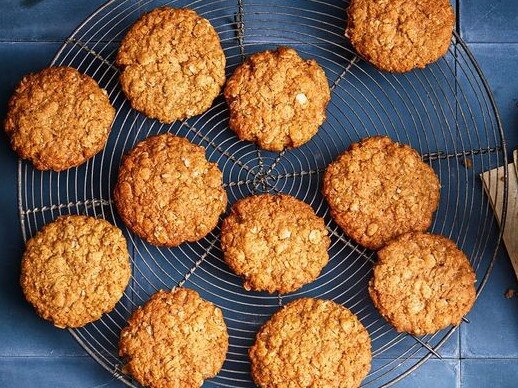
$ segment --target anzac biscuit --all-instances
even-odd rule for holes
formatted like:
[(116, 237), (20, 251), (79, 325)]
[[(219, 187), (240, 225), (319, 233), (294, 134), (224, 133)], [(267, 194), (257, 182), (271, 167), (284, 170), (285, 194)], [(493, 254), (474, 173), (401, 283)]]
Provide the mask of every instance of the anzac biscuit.
[(359, 54), (381, 70), (393, 72), (406, 72), (416, 68), (423, 68), (446, 54), (450, 44), (455, 20), (454, 12), (449, 0), (352, 0), (348, 9), (348, 22), (346, 34)]
[(230, 112), (230, 128), (234, 130), (240, 139), (256, 142), (261, 148), (272, 151), (281, 151), (288, 147), (298, 147), (310, 140), (315, 134), (326, 118), (326, 108), (330, 98), (330, 91), (326, 75), (315, 60), (304, 60), (291, 48), (282, 47), (274, 51), (267, 51), (254, 54), (238, 67), (228, 81), (224, 91)]
[(450, 325), (458, 325), (474, 304), (476, 294), (475, 285), (475, 274), (467, 258), (454, 242), (442, 236), (425, 233), (408, 233), (391, 242), (378, 252), (378, 260), (374, 267), (374, 274), (369, 286), (369, 292), (374, 304), (387, 321), (393, 325), (397, 331), (411, 333), (417, 335), (432, 334)]
[(197, 292), (182, 287), (172, 291), (160, 291), (154, 294), (144, 306), (136, 310), (121, 333), (119, 348), (120, 356), (127, 359), (124, 371), (130, 374), (142, 385), (152, 388), (181, 388), (200, 387), (205, 379), (214, 377), (222, 367), (228, 348), (228, 334), (221, 310), (213, 304), (202, 299)]
[(100, 318), (102, 314), (111, 311), (122, 296), (131, 276), (131, 270), (126, 241), (120, 229), (103, 220), (85, 216), (74, 215), (61, 217), (46, 226), (31, 239), (27, 243), (22, 261), (21, 278), (21, 285), (26, 298), (36, 309), (40, 316), (53, 322), (55, 326), (62, 328), (69, 327), (80, 327)]
[(358, 387), (369, 371), (371, 360), (371, 344), (368, 332), (355, 315), (346, 308), (332, 301), (305, 298), (296, 300), (288, 304), (275, 314), (258, 332), (255, 343), (249, 351), (251, 362), (251, 373), (256, 384), (263, 388), (297, 387), (344, 388)]
[(243, 277), (245, 289), (249, 290), (287, 293), (295, 290), (316, 279), (329, 259), (327, 250), (330, 244), (330, 240), (323, 219), (316, 215), (310, 205), (288, 195), (278, 195), (262, 194), (241, 199), (232, 206), (231, 213), (222, 223), (221, 242), (225, 260), (235, 273)]
[(21, 158), (30, 160), (36, 169), (60, 171), (80, 165), (104, 148), (115, 116), (115, 110), (111, 105), (106, 92), (91, 78), (70, 67), (51, 67), (34, 74), (26, 75), (16, 89), (9, 102), (8, 110), (5, 122), (5, 130), (11, 139), (11, 145)]
[(150, 137), (140, 143), (123, 159), (114, 193), (115, 204), (124, 222), (132, 231), (152, 244), (172, 247), (187, 241), (197, 241), (205, 236), (217, 225), (220, 215), (225, 211), (227, 200), (226, 192), (222, 186), (222, 174), (217, 165), (206, 160), (204, 148), (190, 143), (187, 139), (167, 134)]
[(209, 109), (225, 81), (225, 56), (217, 33), (209, 21), (201, 17), (194, 11), (186, 9), (175, 9), (163, 6), (143, 15), (130, 29), (122, 41), (117, 57), (116, 62), (122, 69), (120, 81), (123, 90), (133, 108), (164, 123), (168, 123), (200, 114)]
[(407, 145), (392, 142), (388, 137), (374, 136), (354, 144), (334, 162), (327, 167), (324, 177), (323, 192), (330, 206), (332, 217), (348, 236), (367, 248), (378, 249), (397, 236), (410, 231), (425, 231), (430, 227), (433, 214), (438, 207), (440, 192), (440, 183), (432, 168), (423, 162), (418, 153)]

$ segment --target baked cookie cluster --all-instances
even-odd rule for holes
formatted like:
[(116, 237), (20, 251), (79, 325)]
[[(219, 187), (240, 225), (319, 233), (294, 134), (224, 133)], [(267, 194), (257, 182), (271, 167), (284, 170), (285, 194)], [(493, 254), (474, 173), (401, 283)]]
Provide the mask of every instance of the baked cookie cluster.
[(418, 153), (409, 146), (393, 142), (389, 137), (374, 136), (355, 143), (327, 167), (324, 176), (323, 193), (328, 202), (333, 219), (351, 239), (367, 248), (378, 250), (378, 260), (374, 266), (374, 274), (369, 286), (369, 294), (380, 314), (399, 331), (407, 332), (417, 335), (432, 334), (450, 325), (458, 325), (463, 317), (470, 311), (475, 299), (475, 274), (467, 258), (454, 242), (442, 236), (425, 233), (430, 227), (440, 199), (440, 182), (432, 168), (422, 161)]
[[(448, 238), (427, 233), (440, 200), (440, 181), (433, 170), (413, 148), (379, 135), (356, 142), (325, 169), (322, 191), (334, 220), (358, 245), (379, 251), (368, 290), (376, 309), (397, 330), (417, 335), (430, 334), (461, 321), (475, 301), (475, 273), (463, 252)], [(133, 108), (165, 124), (207, 112), (225, 85), (225, 55), (215, 28), (193, 10), (162, 7), (143, 15), (128, 31), (120, 46), (115, 63), (121, 68), (120, 86)], [(202, 239), (215, 229), (228, 204), (221, 169), (207, 159), (204, 148), (169, 133), (145, 138), (123, 157), (114, 191), (114, 203), (126, 227), (150, 244), (172, 247)], [(28, 241), (22, 260), (21, 284), (26, 298), (41, 316), (59, 327), (81, 327), (114, 309), (130, 279), (131, 267), (126, 241), (121, 231), (106, 221), (79, 215), (60, 217)], [(371, 341), (367, 330), (350, 310), (330, 300), (299, 298), (282, 307), (261, 327), (249, 352), (252, 377), (259, 387), (358, 387), (371, 368)], [(226, 264), (243, 279), (243, 286), (249, 292), (291, 293), (316, 280), (328, 262), (331, 241), (325, 220), (317, 215), (310, 205), (287, 194), (264, 194), (245, 197), (234, 203), (221, 224), (221, 246)], [(92, 79), (69, 67), (52, 67), (24, 77), (11, 98), (5, 124), (13, 149), (39, 169), (61, 171), (81, 164), (104, 148), (116, 113), (105, 91)], [(230, 344), (222, 310), (190, 289), (178, 287), (170, 291), (160, 290), (132, 314), (120, 336), (119, 353), (125, 362), (124, 371), (145, 387), (198, 387), (221, 370)], [(255, 142), (259, 148), (279, 152), (306, 144), (324, 123), (331, 93), (326, 74), (315, 60), (301, 58), (293, 48), (284, 47), (251, 55), (231, 75), (222, 91), (229, 108), (229, 126), (241, 140)], [(360, 55), (383, 71), (404, 72), (430, 64), (447, 52), (455, 17), (448, 0), (352, 0), (348, 10), (347, 35)]]

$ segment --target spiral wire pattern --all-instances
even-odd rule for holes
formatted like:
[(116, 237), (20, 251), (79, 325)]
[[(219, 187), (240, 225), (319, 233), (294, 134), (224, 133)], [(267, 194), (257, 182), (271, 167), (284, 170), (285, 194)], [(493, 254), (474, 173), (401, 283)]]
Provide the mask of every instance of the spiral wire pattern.
[[(456, 241), (470, 259), (477, 273), (477, 289), (480, 294), (490, 272), (500, 243), (501, 233), (483, 189), (479, 173), (507, 163), (503, 133), (491, 92), (469, 49), (455, 32), (447, 56), (424, 69), (397, 75), (378, 71), (358, 56), (344, 36), (346, 0), (271, 1), (248, 0), (164, 1), (111, 0), (88, 17), (64, 43), (52, 62), (53, 66), (71, 66), (93, 77), (108, 93), (118, 112), (106, 148), (82, 166), (59, 173), (38, 171), (20, 159), (18, 179), (19, 212), (24, 240), (30, 238), (45, 224), (64, 214), (85, 214), (106, 219), (123, 229), (130, 245), (133, 273), (129, 286), (115, 309), (98, 321), (70, 332), (89, 354), (118, 379), (130, 386), (139, 385), (121, 372), (123, 361), (118, 356), (118, 336), (131, 312), (158, 290), (184, 286), (192, 288), (222, 308), (230, 335), (230, 347), (223, 369), (208, 385), (235, 387), (251, 387), (247, 352), (260, 326), (283, 304), (294, 299), (307, 296), (331, 299), (351, 309), (368, 329), (372, 339), (373, 366), (363, 386), (389, 385), (401, 379), (431, 357), (441, 358), (441, 347), (455, 331), (455, 327), (421, 337), (398, 333), (376, 313), (367, 291), (375, 254), (351, 241), (332, 220), (321, 192), (322, 174), (326, 167), (353, 142), (370, 135), (385, 134), (418, 150), (439, 176), (442, 185), (440, 206), (431, 229)], [(149, 245), (127, 230), (116, 213), (111, 195), (122, 155), (148, 136), (166, 132), (176, 134), (205, 147), (207, 158), (217, 163), (222, 171), (230, 203), (254, 193), (288, 193), (310, 204), (325, 221), (332, 239), (329, 263), (316, 281), (291, 294), (279, 295), (244, 291), (241, 280), (224, 263), (219, 242), (219, 226), (202, 240), (172, 248), (160, 248)], [(163, 5), (192, 8), (210, 21), (218, 32), (227, 58), (227, 76), (250, 54), (283, 45), (293, 46), (303, 57), (316, 59), (326, 72), (332, 92), (327, 120), (313, 139), (302, 147), (278, 153), (259, 150), (254, 144), (240, 141), (228, 127), (228, 110), (222, 96), (202, 115), (168, 125), (150, 119), (131, 109), (118, 84), (119, 69), (113, 64), (120, 41), (131, 24), (144, 13)], [(508, 182), (505, 167), (498, 178)], [(505, 220), (505, 205), (499, 218)]]

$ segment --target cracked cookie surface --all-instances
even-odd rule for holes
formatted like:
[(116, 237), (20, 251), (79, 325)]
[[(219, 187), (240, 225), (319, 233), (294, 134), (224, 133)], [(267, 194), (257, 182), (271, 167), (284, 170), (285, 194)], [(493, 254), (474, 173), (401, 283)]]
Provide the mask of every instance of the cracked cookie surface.
[(302, 298), (289, 303), (270, 318), (258, 332), (255, 343), (250, 349), (251, 373), (256, 384), (262, 388), (301, 387), (315, 387), (326, 388), (331, 387), (348, 388), (358, 387), (370, 369), (371, 359), (371, 342), (368, 332), (355, 315), (346, 308), (332, 301), (306, 298)]
[(271, 151), (281, 151), (289, 147), (298, 147), (310, 140), (316, 133), (326, 118), (326, 108), (330, 98), (330, 90), (325, 73), (315, 60), (304, 60), (291, 48), (281, 47), (274, 51), (266, 51), (254, 54), (235, 70), (225, 86), (224, 94), (230, 110), (230, 128), (235, 131), (240, 139), (255, 142), (262, 148)]
[(210, 108), (214, 100), (218, 96), (225, 81), (225, 56), (217, 33), (209, 21), (201, 17), (194, 11), (187, 9), (176, 9), (168, 7), (160, 7), (142, 16), (130, 29), (122, 41), (116, 60), (117, 65), (122, 67), (120, 82), (123, 90), (133, 108), (144, 113), (148, 117), (155, 118), (164, 123), (169, 123), (203, 113)]
[(157, 291), (143, 307), (136, 310), (128, 321), (128, 326), (122, 330), (119, 346), (119, 355), (126, 358), (127, 362), (123, 369), (125, 373), (130, 373), (141, 385), (153, 388), (189, 388), (200, 387), (205, 379), (213, 377), (221, 370), (228, 348), (228, 334), (221, 310), (210, 302), (203, 300), (196, 291), (184, 288), (178, 288), (172, 291)]
[(227, 202), (226, 192), (222, 186), (222, 174), (217, 165), (206, 160), (204, 148), (191, 143), (187, 139), (169, 134), (164, 134), (150, 137), (141, 142), (124, 157), (114, 192), (114, 198), (118, 211), (126, 225), (135, 233), (152, 244), (172, 247), (187, 241), (194, 242), (206, 236), (217, 224), (220, 216), (225, 210)]
[(455, 20), (454, 12), (449, 0), (351, 0), (348, 10), (348, 22), (346, 33), (358, 53), (381, 70), (393, 72), (406, 72), (416, 68), (423, 68), (446, 54), (450, 44)]
[(122, 296), (131, 276), (131, 270), (127, 245), (121, 230), (104, 220), (91, 217), (74, 215), (61, 217), (46, 226), (28, 241), (22, 258), (21, 283), (26, 299), (33, 305), (40, 316), (52, 322), (56, 327), (79, 327), (101, 318), (102, 314), (111, 311)]
[(233, 205), (229, 216), (223, 221), (221, 235), (221, 244), (225, 260), (233, 271), (244, 278), (244, 288), (248, 290), (286, 293), (291, 292), (316, 279), (329, 260), (328, 251), (330, 241), (324, 220), (316, 215), (311, 206), (289, 195), (280, 195), (262, 194), (241, 199)]
[(423, 162), (417, 152), (407, 145), (395, 143), (387, 137), (377, 136), (364, 139), (351, 145), (349, 149), (328, 166), (324, 175), (323, 192), (329, 204), (332, 217), (348, 236), (367, 248), (378, 249), (397, 236), (410, 231), (425, 231), (430, 227), (433, 215), (438, 206), (440, 193), (440, 183), (432, 168)]
[(475, 281), (475, 274), (467, 258), (454, 242), (442, 236), (425, 233), (408, 233), (391, 242), (378, 252), (378, 260), (373, 269), (373, 277), (369, 285), (369, 292), (374, 304), (385, 319), (401, 332), (407, 332), (417, 335), (432, 334), (450, 325), (458, 325), (472, 307), (476, 298)]
[(11, 140), (11, 145), (21, 158), (30, 160), (36, 169), (60, 171), (82, 164), (104, 148), (115, 116), (115, 110), (110, 103), (107, 93), (91, 78), (70, 67), (50, 67), (39, 72), (25, 76), (19, 84), (9, 102), (7, 116), (4, 124), (6, 132)]

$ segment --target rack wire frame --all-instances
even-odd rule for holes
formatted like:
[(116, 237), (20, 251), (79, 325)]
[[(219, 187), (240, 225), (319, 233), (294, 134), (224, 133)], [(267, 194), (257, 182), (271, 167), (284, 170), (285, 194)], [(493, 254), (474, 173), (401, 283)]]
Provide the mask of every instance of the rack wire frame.
[[(454, 239), (469, 256), (477, 274), (477, 296), (481, 292), (491, 272), (502, 236), (477, 174), (503, 164), (504, 204), (500, 218), (505, 222), (507, 191), (507, 160), (505, 140), (498, 112), (488, 84), (468, 47), (455, 32), (447, 57), (425, 69), (402, 75), (381, 73), (359, 58), (343, 36), (347, 2), (342, 0), (275, 1), (216, 0), (166, 1), (112, 0), (103, 5), (82, 23), (64, 43), (52, 61), (51, 66), (70, 65), (95, 78), (107, 91), (118, 112), (106, 149), (82, 166), (60, 173), (35, 171), (29, 163), (18, 160), (18, 206), (23, 237), (26, 241), (43, 225), (63, 214), (86, 214), (107, 219), (123, 229), (130, 244), (133, 276), (123, 298), (113, 312), (83, 328), (68, 331), (88, 353), (117, 379), (130, 386), (139, 385), (123, 372), (117, 353), (118, 334), (131, 312), (159, 288), (192, 287), (223, 309), (230, 335), (230, 349), (222, 372), (207, 384), (238, 387), (252, 385), (248, 371), (247, 349), (261, 324), (286, 301), (303, 296), (323, 297), (342, 303), (356, 313), (369, 331), (373, 346), (373, 368), (364, 381), (364, 386), (386, 386), (399, 381), (432, 357), (442, 358), (441, 349), (458, 327), (451, 327), (436, 334), (420, 337), (397, 333), (375, 312), (366, 290), (375, 254), (351, 241), (332, 220), (320, 191), (320, 178), (327, 165), (352, 142), (369, 135), (386, 134), (417, 149), (438, 174), (443, 185), (441, 203), (431, 230)], [(111, 199), (111, 191), (122, 155), (147, 136), (168, 131), (180, 135), (206, 147), (208, 159), (217, 162), (224, 175), (230, 202), (258, 192), (289, 193), (311, 204), (317, 213), (325, 218), (332, 240), (329, 264), (315, 282), (292, 294), (272, 295), (243, 291), (240, 280), (225, 267), (218, 243), (219, 227), (198, 242), (171, 249), (150, 246), (129, 232), (118, 218)], [(117, 83), (118, 69), (113, 64), (118, 42), (132, 23), (145, 12), (162, 5), (192, 8), (212, 22), (219, 34), (227, 57), (227, 75), (251, 53), (280, 45), (294, 46), (303, 57), (316, 59), (326, 71), (333, 95), (328, 112), (328, 119), (314, 139), (302, 147), (277, 154), (260, 150), (252, 144), (239, 141), (227, 127), (228, 114), (223, 99), (219, 97), (212, 108), (203, 115), (165, 126), (130, 109)]]

